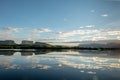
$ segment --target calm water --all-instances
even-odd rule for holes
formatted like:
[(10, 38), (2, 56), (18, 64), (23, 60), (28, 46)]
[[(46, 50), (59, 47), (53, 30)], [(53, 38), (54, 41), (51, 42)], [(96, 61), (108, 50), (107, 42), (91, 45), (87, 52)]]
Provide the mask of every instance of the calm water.
[(78, 50), (80, 51), (64, 50), (58, 51), (42, 50), (44, 51), (30, 52), (22, 52), (4, 51), (0, 51), (0, 80), (120, 80), (120, 51), (96, 51)]

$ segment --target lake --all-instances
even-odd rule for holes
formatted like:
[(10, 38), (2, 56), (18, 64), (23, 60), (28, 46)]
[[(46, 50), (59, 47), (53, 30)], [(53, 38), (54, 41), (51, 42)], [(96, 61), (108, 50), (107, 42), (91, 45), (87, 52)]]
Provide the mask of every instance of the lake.
[(119, 50), (113, 51), (105, 51), (87, 50), (42, 50), (32, 51), (26, 50), (20, 51), (18, 50), (12, 51), (6, 50), (8, 51), (3, 50), (5, 51), (0, 51), (0, 80), (120, 80), (120, 52)]

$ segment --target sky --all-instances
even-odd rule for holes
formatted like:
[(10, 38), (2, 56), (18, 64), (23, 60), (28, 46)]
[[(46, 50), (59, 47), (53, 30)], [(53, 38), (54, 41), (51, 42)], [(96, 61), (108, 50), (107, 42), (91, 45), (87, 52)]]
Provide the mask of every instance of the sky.
[(13, 40), (17, 42), (19, 42), (23, 40), (28, 40), (44, 42), (61, 42), (80, 41), (92, 41), (105, 40), (109, 40), (113, 39), (120, 40), (120, 0), (0, 0), (0, 40)]

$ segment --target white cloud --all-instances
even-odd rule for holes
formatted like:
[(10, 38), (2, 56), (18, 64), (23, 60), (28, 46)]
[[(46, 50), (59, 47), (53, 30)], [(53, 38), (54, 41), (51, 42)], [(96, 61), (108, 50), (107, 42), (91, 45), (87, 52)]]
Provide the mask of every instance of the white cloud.
[(80, 28), (84, 28), (84, 26), (80, 26)]
[(118, 30), (114, 31), (111, 31), (105, 32), (109, 35), (120, 35), (120, 31)]
[(47, 28), (42, 28), (38, 29), (33, 29), (32, 31), (36, 33), (48, 32), (51, 32), (51, 30)]
[[(80, 27), (83, 28), (87, 28), (85, 29), (81, 29), (77, 30), (67, 31), (65, 32), (61, 31), (54, 33), (55, 32), (47, 28), (40, 28), (42, 29), (35, 28), (31, 29), (33, 28), (10, 28), (12, 27), (5, 28), (5, 27), (0, 29), (0, 40), (14, 40), (18, 42), (21, 42), (21, 40), (26, 39), (26, 40), (41, 41), (45, 41), (47, 42), (52, 41), (50, 42), (57, 41), (55, 42), (59, 41), (58, 42), (62, 41), (60, 42), (67, 41), (77, 41), (92, 40), (98, 40), (113, 39), (118, 39), (119, 41), (120, 30), (110, 30), (112, 29), (106, 30), (100, 29), (96, 29), (92, 28), (95, 26), (93, 25), (88, 25)], [(50, 34), (48, 33), (51, 32)]]
[(19, 28), (9, 27), (2, 27), (1, 29), (5, 31), (12, 32), (18, 32), (23, 28)]
[(65, 32), (63, 32), (56, 32), (56, 34), (61, 34)]
[(57, 32), (59, 38), (65, 38), (64, 41), (66, 39), (68, 41), (79, 41), (90, 40), (94, 41), (99, 40), (114, 39), (119, 39), (119, 37), (118, 37), (120, 34), (120, 30), (100, 30), (94, 29), (96, 30), (76, 30), (65, 32)]
[(94, 27), (94, 25), (88, 25), (85, 27), (90, 28)]
[(15, 37), (13, 33), (12, 32), (0, 31), (0, 40), (5, 40), (9, 39), (13, 40)]
[(99, 32), (99, 30), (72, 30), (74, 31), (62, 32), (57, 32), (58, 35), (59, 33), (61, 37), (68, 37), (72, 36), (80, 34), (78, 35), (84, 35), (91, 34)]
[(117, 39), (120, 40), (120, 36), (117, 36)]
[(88, 25), (84, 26), (80, 26), (79, 28), (92, 28), (96, 26), (94, 25)]
[(41, 35), (40, 37), (41, 34), (39, 33), (47, 33), (53, 31), (47, 28), (24, 28), (10, 27), (0, 27), (0, 40), (13, 40), (18, 42), (19, 44), (23, 39), (36, 41), (40, 39)]
[(103, 14), (100, 16), (104, 17), (108, 17), (108, 14)]

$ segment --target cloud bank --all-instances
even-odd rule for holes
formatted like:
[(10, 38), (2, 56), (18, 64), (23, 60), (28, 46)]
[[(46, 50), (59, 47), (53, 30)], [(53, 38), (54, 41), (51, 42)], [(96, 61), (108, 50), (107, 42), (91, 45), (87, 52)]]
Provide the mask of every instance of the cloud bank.
[(0, 40), (7, 40), (5, 39), (9, 40), (9, 39), (11, 40), (20, 41), (24, 39), (29, 40), (38, 41), (42, 40), (43, 41), (54, 41), (52, 42), (56, 41), (60, 42), (61, 40), (61, 42), (66, 41), (77, 41), (92, 40), (98, 40), (113, 39), (120, 39), (120, 30), (113, 30), (107, 29), (109, 30), (105, 29), (107, 30), (101, 29), (96, 29), (92, 28), (95, 26), (93, 25), (86, 25), (88, 26), (83, 26), (83, 28), (86, 27), (86, 29), (80, 29), (68, 31), (55, 31), (48, 28), (19, 28), (13, 27), (15, 28), (11, 27), (1, 27), (0, 30)]

